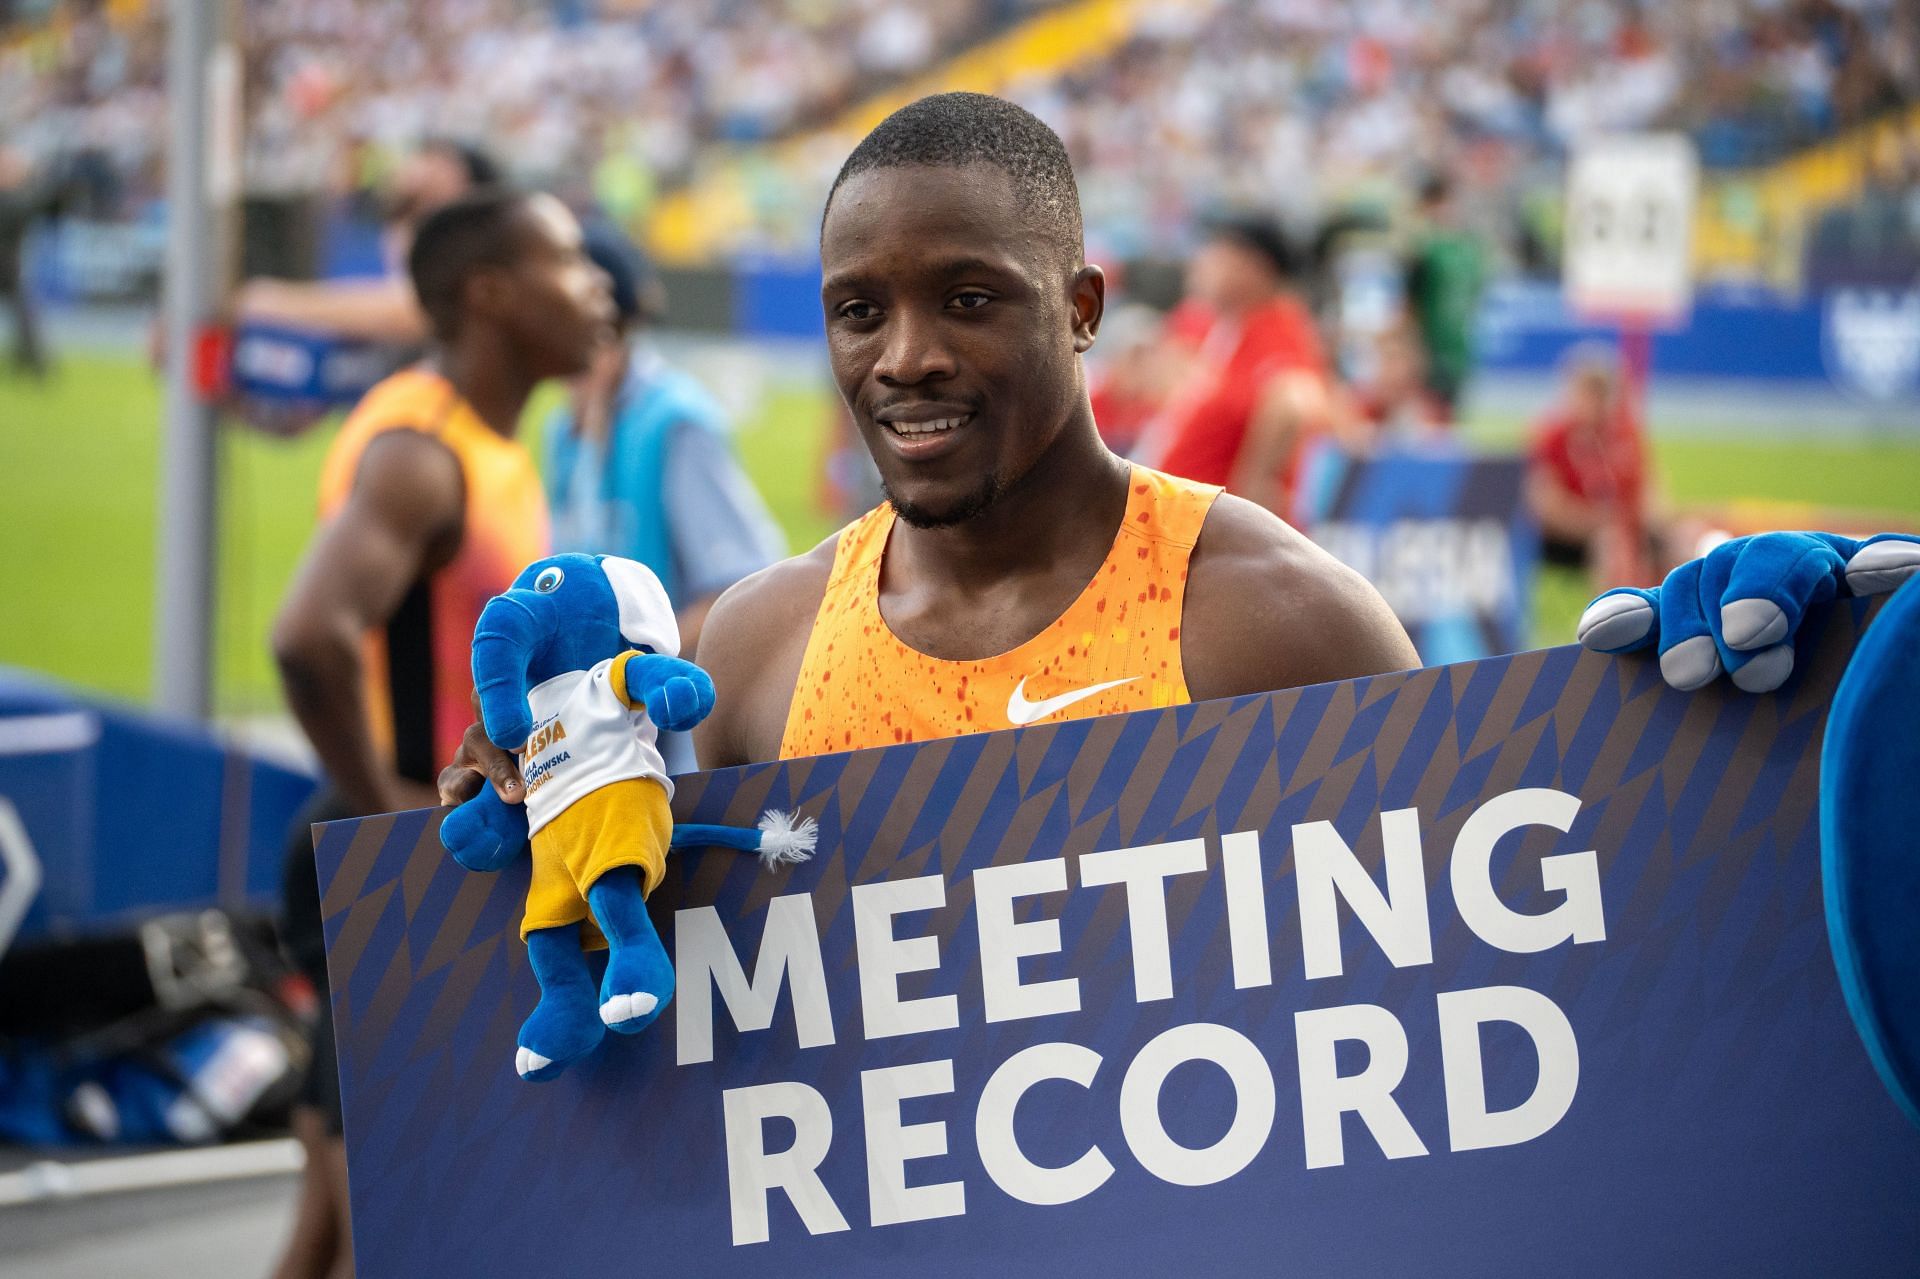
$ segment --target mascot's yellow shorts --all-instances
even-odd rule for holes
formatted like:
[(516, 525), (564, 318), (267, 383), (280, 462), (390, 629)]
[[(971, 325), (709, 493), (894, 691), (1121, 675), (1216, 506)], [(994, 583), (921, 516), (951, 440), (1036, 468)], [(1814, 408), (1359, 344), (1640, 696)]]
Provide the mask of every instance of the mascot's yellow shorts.
[(612, 869), (629, 865), (641, 867), (644, 893), (650, 895), (663, 876), (673, 823), (666, 790), (652, 779), (636, 778), (609, 784), (573, 802), (532, 836), (532, 873), (521, 937), (532, 931), (578, 923), (587, 949), (603, 949), (606, 944), (591, 916), (585, 894), (600, 877)]

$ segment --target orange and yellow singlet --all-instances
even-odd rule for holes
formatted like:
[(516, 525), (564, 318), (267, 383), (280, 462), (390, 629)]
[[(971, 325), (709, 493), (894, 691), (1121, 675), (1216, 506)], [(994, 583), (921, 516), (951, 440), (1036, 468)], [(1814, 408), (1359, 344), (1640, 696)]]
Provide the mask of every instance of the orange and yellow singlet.
[(407, 428), (429, 434), (450, 448), (460, 465), (465, 488), (464, 527), (459, 549), (451, 563), (415, 584), (385, 628), (366, 637), (366, 684), (373, 727), (400, 775), (429, 783), (453, 756), (472, 717), (470, 655), (473, 633), (480, 611), (492, 596), (507, 589), (524, 565), (549, 553), (548, 507), (536, 470), (524, 446), (488, 428), (445, 378), (421, 367), (396, 373), (371, 389), (346, 419), (325, 460), (320, 487), (321, 519), (335, 517), (352, 491), (362, 455), (373, 439), (388, 431)]
[(1134, 466), (1126, 511), (1111, 548), (1089, 584), (1060, 617), (1034, 637), (1008, 652), (981, 660), (949, 661), (921, 654), (898, 639), (880, 614), (878, 599), (881, 562), (895, 518), (891, 506), (881, 505), (841, 532), (829, 582), (807, 644), (779, 754), (789, 758), (1166, 706), (1189, 701), (1179, 641), (1190, 555), (1218, 489)]

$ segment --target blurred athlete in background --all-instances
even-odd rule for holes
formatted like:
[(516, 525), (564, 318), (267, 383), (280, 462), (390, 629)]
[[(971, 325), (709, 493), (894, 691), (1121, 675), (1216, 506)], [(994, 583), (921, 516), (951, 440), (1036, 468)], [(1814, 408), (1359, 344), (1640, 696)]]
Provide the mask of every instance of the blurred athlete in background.
[[(605, 275), (586, 257), (579, 225), (555, 198), (495, 189), (456, 200), (425, 219), (412, 242), (408, 272), (435, 339), (427, 361), (378, 383), (345, 422), (326, 460), (321, 483), (321, 521), (280, 610), (272, 638), (287, 701), (322, 763), (327, 785), (292, 833), (286, 865), (286, 942), (328, 1007), (316, 874), (307, 823), (430, 805), (436, 763), (452, 754), (470, 715), (470, 642), (482, 606), (550, 547), (547, 505), (532, 460), (514, 437), (527, 399), (540, 380), (579, 375), (612, 332), (614, 316)], [(351, 1273), (345, 1173), (331, 1016), (322, 1011), (305, 1105), (295, 1116), (308, 1156), (295, 1232), (278, 1273), (283, 1279)]]

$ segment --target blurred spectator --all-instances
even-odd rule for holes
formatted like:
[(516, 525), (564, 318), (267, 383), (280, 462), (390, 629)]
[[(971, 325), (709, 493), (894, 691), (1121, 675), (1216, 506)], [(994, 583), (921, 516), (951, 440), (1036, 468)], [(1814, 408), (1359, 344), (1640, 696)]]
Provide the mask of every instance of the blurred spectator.
[(1664, 564), (1668, 558), (1643, 430), (1626, 393), (1617, 360), (1610, 350), (1586, 345), (1567, 357), (1563, 399), (1534, 425), (1529, 452), (1528, 499), (1542, 531), (1544, 555), (1548, 562), (1588, 568), (1598, 581), (1621, 582), (1622, 565), (1644, 563)]
[(1414, 333), (1422, 347), (1427, 387), (1450, 419), (1455, 414), (1473, 363), (1473, 329), (1486, 273), (1479, 239), (1459, 226), (1451, 178), (1436, 173), (1423, 180), (1419, 193), (1419, 228), (1408, 258), (1405, 283), (1406, 302)]
[(54, 210), (55, 201), (52, 189), (22, 150), (0, 143), (0, 297), (12, 312), (14, 366), (40, 378), (47, 372), (47, 359), (30, 284), (24, 273), (24, 250), (26, 238), (34, 223)]
[(477, 147), (447, 139), (429, 139), (413, 151), (388, 180), (383, 212), (383, 255), (388, 274), (380, 278), (307, 282), (261, 279), (246, 281), (236, 293), (235, 308), (239, 320), (275, 324), (347, 339), (414, 347), (427, 339), (428, 322), (405, 275), (404, 265), (415, 228), (427, 215), (476, 189), (500, 181), (500, 170), (491, 157)]
[(1299, 447), (1309, 433), (1328, 425), (1331, 371), (1313, 318), (1294, 288), (1294, 255), (1278, 225), (1256, 216), (1217, 221), (1188, 266), (1186, 299), (1168, 322), (1173, 333), (1192, 335), (1194, 365), (1140, 446), (1141, 460), (1177, 475), (1224, 486), (1276, 511), (1284, 510)]
[(1430, 389), (1423, 346), (1406, 324), (1386, 328), (1375, 340), (1372, 378), (1343, 397), (1346, 411), (1341, 414), (1340, 443), (1349, 449), (1361, 450), (1397, 444), (1427, 444), (1450, 437), (1453, 418), (1448, 406)]
[[(590, 370), (574, 381), (571, 400), (548, 420), (544, 434), (544, 477), (552, 509), (555, 550), (620, 555), (645, 564), (660, 578), (676, 611), (683, 655), (694, 658), (706, 611), (725, 588), (787, 555), (784, 538), (733, 454), (723, 411), (693, 377), (672, 367), (646, 338), (646, 330), (663, 312), (664, 296), (648, 264), (631, 242), (612, 228), (596, 228), (588, 234), (588, 252), (610, 279), (620, 335), (597, 352)], [(663, 734), (661, 745), (671, 773), (695, 770), (689, 735)]]

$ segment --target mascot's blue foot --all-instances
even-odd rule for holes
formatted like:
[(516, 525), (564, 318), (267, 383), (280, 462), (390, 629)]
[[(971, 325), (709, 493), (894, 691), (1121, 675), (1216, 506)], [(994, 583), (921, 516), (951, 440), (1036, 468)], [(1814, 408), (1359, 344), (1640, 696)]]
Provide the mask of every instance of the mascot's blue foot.
[(652, 1023), (671, 999), (674, 991), (674, 969), (648, 914), (637, 867), (622, 867), (609, 872), (594, 884), (588, 895), (589, 905), (610, 946), (608, 965), (600, 989), (599, 1020), (612, 1030), (625, 1034), (639, 1033)]
[(520, 1029), (515, 1066), (521, 1077), (535, 1083), (553, 1078), (597, 1047), (605, 1032), (595, 1009), (595, 992), (590, 971), (580, 945), (577, 924), (530, 932), (527, 941), (530, 961), (543, 992), (540, 1001)]

